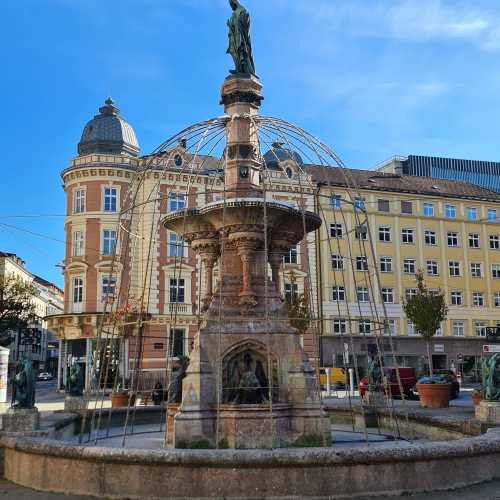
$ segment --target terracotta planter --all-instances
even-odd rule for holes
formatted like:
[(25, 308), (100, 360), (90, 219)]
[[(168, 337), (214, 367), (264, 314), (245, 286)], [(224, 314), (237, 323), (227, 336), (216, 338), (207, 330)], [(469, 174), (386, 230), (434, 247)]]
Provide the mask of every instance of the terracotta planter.
[(471, 396), (474, 406), (478, 406), (480, 403), (482, 399), (481, 393), (472, 393)]
[(417, 383), (417, 390), (419, 394), (421, 406), (428, 408), (448, 408), (451, 395), (451, 384), (421, 384)]
[[(118, 407), (127, 407), (129, 404), (129, 394), (127, 393), (113, 393), (111, 396), (111, 404), (113, 408)], [(135, 397), (133, 396), (130, 400), (130, 405), (134, 405), (135, 401)]]

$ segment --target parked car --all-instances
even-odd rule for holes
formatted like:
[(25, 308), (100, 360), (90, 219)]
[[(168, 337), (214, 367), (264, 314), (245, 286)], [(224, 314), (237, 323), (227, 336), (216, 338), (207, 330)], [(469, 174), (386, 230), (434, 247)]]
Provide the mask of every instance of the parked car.
[(54, 378), (51, 373), (45, 372), (41, 372), (40, 374), (39, 372), (37, 379), (40, 381), (49, 381), (53, 379)]
[[(331, 388), (338, 387), (344, 388), (347, 383), (347, 377), (344, 368), (330, 367), (329, 372), (330, 384)], [(320, 385), (322, 390), (326, 390), (327, 383), (326, 368), (320, 368)]]
[[(415, 387), (417, 380), (414, 368), (396, 368), (386, 367), (384, 370), (384, 376), (387, 381), (387, 388), (385, 388), (383, 382), (380, 387), (380, 391), (384, 392), (387, 390), (392, 397), (401, 397), (400, 387), (397, 376), (397, 372), (398, 370), (404, 396), (409, 399), (417, 399)], [(361, 379), (359, 386), (360, 394), (362, 398), (368, 389), (368, 376)]]

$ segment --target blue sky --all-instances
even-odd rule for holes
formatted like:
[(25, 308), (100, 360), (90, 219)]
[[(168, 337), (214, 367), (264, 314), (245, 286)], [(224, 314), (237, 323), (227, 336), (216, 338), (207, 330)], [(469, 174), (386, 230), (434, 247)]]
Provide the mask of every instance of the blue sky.
[[(75, 154), (81, 131), (108, 95), (112, 95), (124, 116), (134, 126), (145, 154), (177, 131), (194, 122), (222, 114), (218, 102), (219, 87), (232, 63), (225, 53), (227, 36), (225, 22), (230, 13), (226, 0), (2, 0), (0, 22), (0, 53), (3, 71), (0, 79), (2, 174), (0, 185), (0, 250), (16, 252), (25, 259), (30, 270), (60, 284), (60, 271), (54, 266), (64, 258), (63, 231), (64, 198), (59, 173)], [(393, 154), (424, 154), (498, 161), (500, 104), (500, 2), (496, 0), (247, 0), (242, 3), (253, 13), (253, 42), (257, 71), (265, 87), (264, 114), (282, 117), (304, 127), (330, 145), (350, 167), (369, 168)]]

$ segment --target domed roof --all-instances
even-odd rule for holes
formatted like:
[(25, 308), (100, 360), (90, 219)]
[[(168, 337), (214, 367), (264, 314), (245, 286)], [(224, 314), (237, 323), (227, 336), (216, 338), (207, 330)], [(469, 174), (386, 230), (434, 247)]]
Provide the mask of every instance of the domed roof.
[(80, 143), (78, 145), (78, 154), (83, 155), (97, 153), (128, 154), (134, 156), (138, 156), (140, 149), (135, 132), (131, 125), (119, 116), (120, 110), (114, 106), (114, 102), (110, 97), (105, 101), (105, 105), (99, 109), (100, 113), (87, 123), (83, 131)]
[(279, 164), (288, 161), (292, 161), (296, 163), (299, 167), (303, 167), (304, 163), (300, 155), (296, 152), (284, 147), (283, 143), (276, 142), (272, 144), (271, 148), (268, 152), (264, 154), (264, 161), (267, 169), (274, 170), (281, 170)]

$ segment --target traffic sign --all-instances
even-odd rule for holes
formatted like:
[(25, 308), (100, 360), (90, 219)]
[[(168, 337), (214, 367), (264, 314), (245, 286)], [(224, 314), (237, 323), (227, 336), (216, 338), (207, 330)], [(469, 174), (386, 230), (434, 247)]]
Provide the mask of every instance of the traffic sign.
[(463, 355), (462, 353), (458, 353), (457, 356), (457, 361), (463, 361)]
[(489, 345), (483, 345), (483, 352), (486, 353), (500, 353), (500, 345), (496, 344), (491, 344)]

